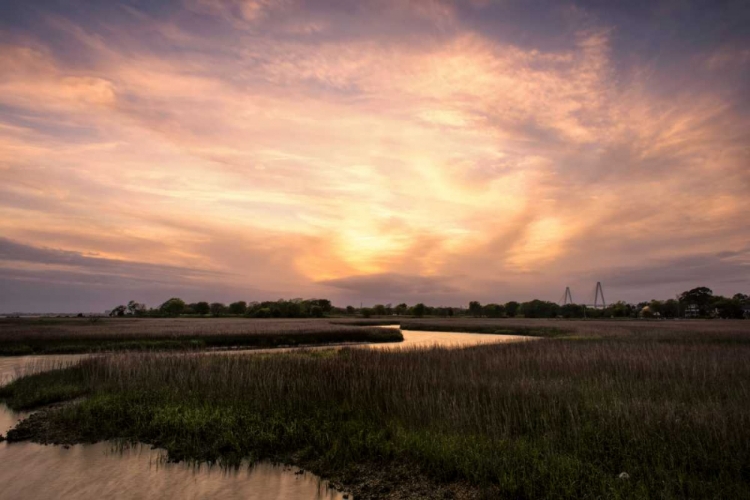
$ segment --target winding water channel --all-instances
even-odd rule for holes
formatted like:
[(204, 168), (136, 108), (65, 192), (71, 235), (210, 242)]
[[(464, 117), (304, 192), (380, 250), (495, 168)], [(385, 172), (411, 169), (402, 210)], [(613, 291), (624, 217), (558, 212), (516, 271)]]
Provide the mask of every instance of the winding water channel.
[[(211, 498), (234, 499), (303, 499), (336, 500), (344, 498), (344, 494), (330, 489), (315, 475), (292, 468), (266, 463), (229, 470), (214, 467), (167, 463), (164, 452), (143, 445), (124, 450), (117, 449), (110, 443), (65, 447), (40, 445), (26, 442), (20, 443), (1, 442), (0, 447), (0, 499), (72, 498), (81, 500), (106, 498), (129, 499), (207, 499)], [(457, 347), (480, 344), (525, 340), (529, 337), (499, 335), (411, 331), (403, 330), (404, 341), (397, 344), (370, 344), (357, 347), (388, 348), (428, 347), (434, 345)], [(78, 361), (87, 355), (0, 357), (0, 386), (23, 374), (58, 367)], [(0, 433), (4, 434), (26, 415), (12, 412), (4, 405), (0, 405)], [(238, 354), (251, 354), (259, 351), (233, 351)]]

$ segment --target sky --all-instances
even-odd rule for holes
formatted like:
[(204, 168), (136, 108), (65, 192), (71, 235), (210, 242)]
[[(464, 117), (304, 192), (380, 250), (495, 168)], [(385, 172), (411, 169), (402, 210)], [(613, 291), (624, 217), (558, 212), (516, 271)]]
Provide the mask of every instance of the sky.
[(665, 299), (702, 284), (721, 294), (750, 293), (750, 3), (745, 1), (339, 0), (180, 0), (162, 1), (4, 0), (0, 5), (0, 312), (98, 312), (133, 299), (155, 307), (170, 297), (221, 302), (326, 297), (339, 306), (399, 302), (465, 306), (469, 301), (560, 300), (569, 285), (576, 303), (593, 302), (595, 283), (601, 281), (607, 301)]

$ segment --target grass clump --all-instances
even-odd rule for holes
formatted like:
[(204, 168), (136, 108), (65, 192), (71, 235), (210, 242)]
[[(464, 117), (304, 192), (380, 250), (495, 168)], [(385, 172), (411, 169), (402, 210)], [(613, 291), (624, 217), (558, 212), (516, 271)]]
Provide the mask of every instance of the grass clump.
[[(365, 466), (394, 471), (404, 466), (438, 484), (458, 482), (467, 486), (467, 495), (506, 498), (750, 498), (750, 363), (750, 341), (727, 343), (662, 342), (636, 337), (587, 341), (549, 340), (451, 350), (439, 348), (393, 352), (358, 349), (321, 353), (289, 353), (263, 356), (126, 354), (106, 356), (83, 361), (59, 378), (89, 396), (82, 402), (45, 413), (41, 427), (30, 419), (8, 434), (9, 440), (28, 436), (44, 441), (119, 439), (143, 441), (166, 448), (173, 459), (210, 460), (233, 466), (243, 457), (264, 458), (307, 464), (326, 476)], [(13, 408), (44, 398), (28, 395), (49, 382), (40, 374), (16, 381), (0, 393)], [(391, 482), (409, 484), (413, 477), (398, 475)], [(359, 498), (378, 495), (364, 487)], [(620, 472), (628, 472), (630, 480), (618, 479)]]
[(83, 372), (77, 368), (63, 368), (52, 370), (26, 377), (20, 378), (0, 388), (0, 399), (12, 399), (12, 407), (16, 412), (35, 408), (42, 406), (74, 399), (87, 394), (87, 383)]

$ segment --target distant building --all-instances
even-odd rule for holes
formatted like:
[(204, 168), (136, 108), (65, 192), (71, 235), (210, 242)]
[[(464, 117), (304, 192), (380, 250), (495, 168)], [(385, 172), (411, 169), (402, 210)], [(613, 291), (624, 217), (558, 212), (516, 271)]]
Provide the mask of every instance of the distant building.
[(642, 308), (639, 312), (638, 316), (641, 318), (658, 318), (661, 316), (659, 312), (653, 312), (650, 306), (647, 305)]
[(744, 316), (746, 319), (750, 319), (750, 305), (745, 305), (744, 307), (743, 305), (743, 310)]
[(698, 305), (694, 304), (689, 304), (691, 305), (688, 305), (685, 311), (685, 318), (696, 318), (700, 317), (700, 309)]

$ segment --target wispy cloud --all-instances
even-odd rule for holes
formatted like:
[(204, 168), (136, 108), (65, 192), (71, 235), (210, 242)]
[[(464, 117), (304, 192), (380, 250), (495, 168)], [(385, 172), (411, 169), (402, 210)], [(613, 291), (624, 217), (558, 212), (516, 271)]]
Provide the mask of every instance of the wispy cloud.
[[(634, 9), (629, 19), (639, 19), (639, 33), (614, 10), (549, 5), (544, 16), (532, 19), (523, 8), (489, 2), (299, 2), (291, 0), (187, 0), (140, 8), (111, 4), (89, 10), (11, 3), (0, 45), (0, 233), (57, 266), (60, 252), (126, 264), (117, 275), (146, 281), (156, 265), (160, 282), (186, 286), (182, 269), (205, 270), (205, 288), (254, 296), (330, 293), (337, 302), (356, 301), (355, 294), (417, 301), (427, 293), (422, 284), (435, 284), (447, 301), (498, 300), (536, 296), (555, 298), (559, 287), (626, 268), (650, 273), (654, 262), (679, 262), (697, 255), (720, 266), (719, 251), (737, 251), (748, 246), (750, 103), (742, 91), (750, 69), (740, 34), (684, 46), (666, 37), (649, 13)], [(733, 268), (733, 276), (697, 266), (690, 278), (726, 290), (750, 286), (746, 267)], [(38, 288), (51, 280), (38, 259), (20, 275), (9, 273), (16, 265), (5, 260), (6, 280), (26, 280), (36, 272)], [(86, 264), (86, 273), (116, 283), (108, 269)], [(640, 299), (640, 291), (613, 278), (624, 298)], [(670, 54), (640, 51), (643, 36)], [(110, 291), (100, 301), (121, 300)], [(521, 34), (510, 23), (529, 28)]]

